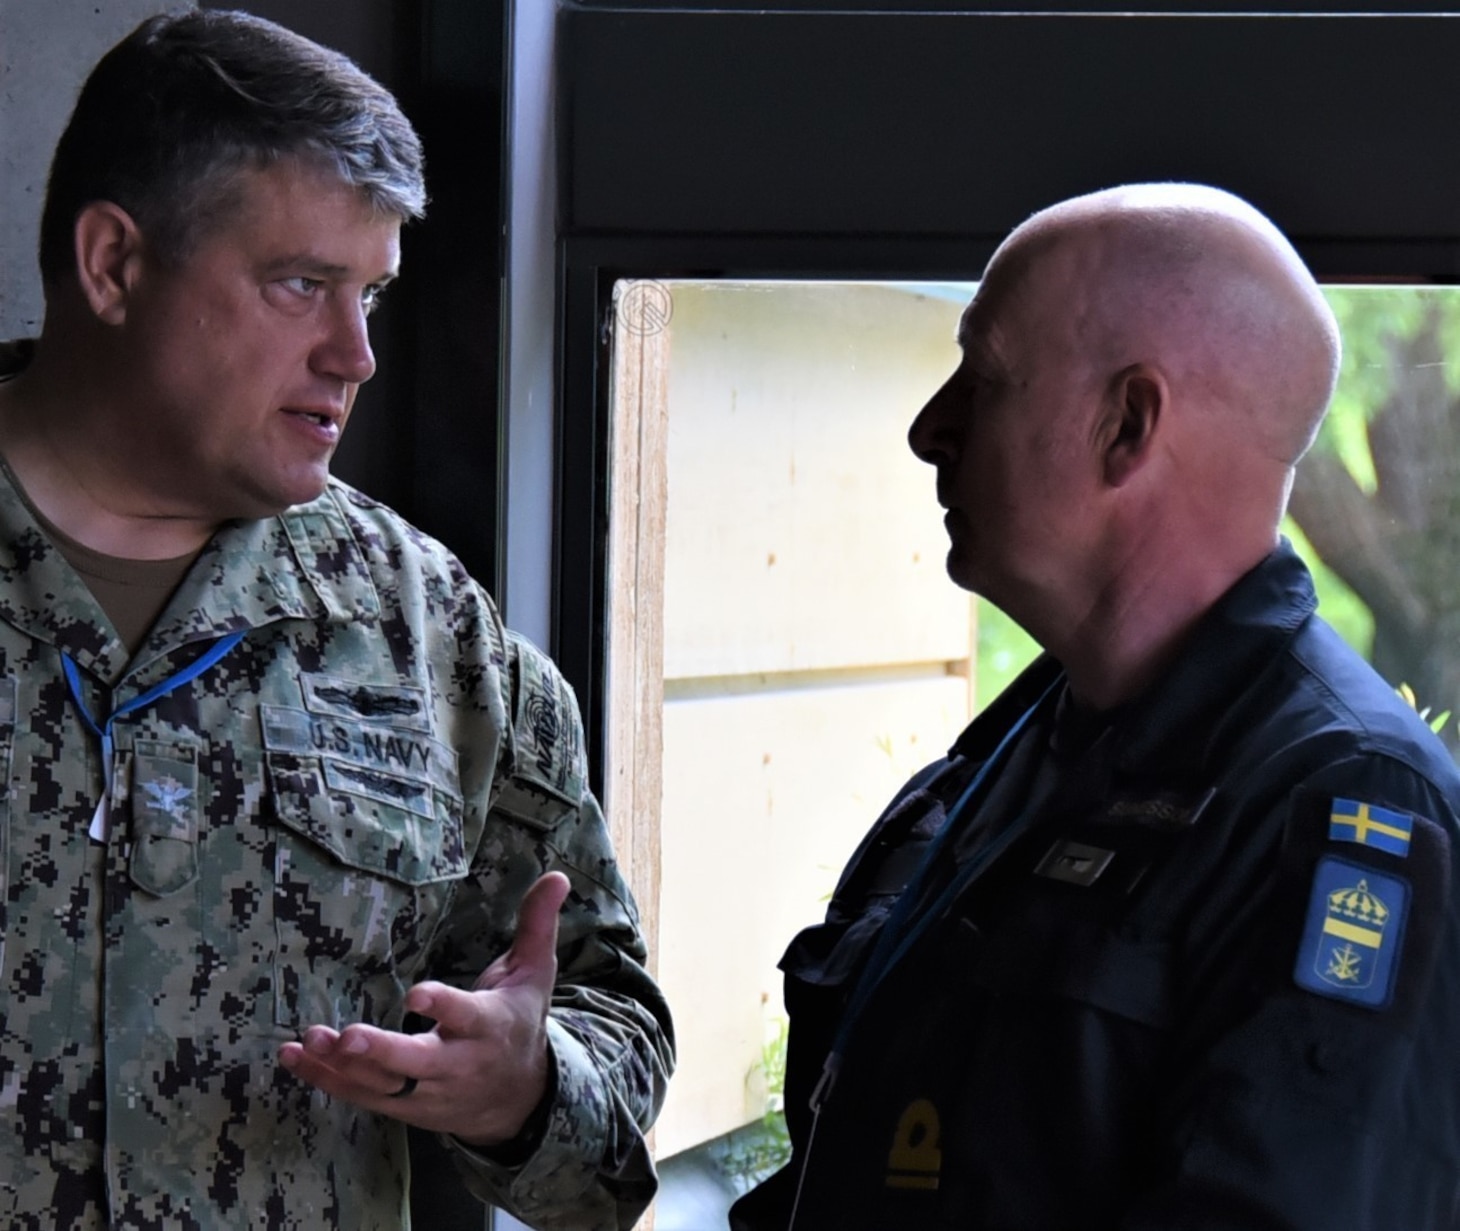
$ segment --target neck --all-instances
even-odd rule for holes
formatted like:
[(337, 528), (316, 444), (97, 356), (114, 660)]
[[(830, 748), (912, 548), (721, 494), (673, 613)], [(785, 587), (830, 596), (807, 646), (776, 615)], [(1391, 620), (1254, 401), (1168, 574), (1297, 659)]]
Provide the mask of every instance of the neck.
[(1143, 557), (1140, 573), (1126, 572), (1111, 578), (1094, 599), (1059, 623), (1041, 643), (1064, 665), (1073, 695), (1082, 705), (1101, 710), (1111, 709), (1138, 696), (1154, 685), (1181, 653), (1195, 627), (1236, 581), (1268, 555), (1277, 543), (1273, 540), (1220, 556), (1218, 545), (1210, 545), (1210, 556), (1179, 548), (1165, 557)]
[(47, 361), (47, 347), (42, 344), (32, 364), (20, 375), (0, 385), (0, 455), (31, 504), (63, 533), (94, 552), (134, 560), (170, 559), (198, 552), (210, 539), (218, 526), (198, 519), (171, 515), (161, 510), (140, 486), (131, 484), (116, 459), (124, 455), (122, 443), (113, 439), (118, 415), (110, 399), (80, 374)]

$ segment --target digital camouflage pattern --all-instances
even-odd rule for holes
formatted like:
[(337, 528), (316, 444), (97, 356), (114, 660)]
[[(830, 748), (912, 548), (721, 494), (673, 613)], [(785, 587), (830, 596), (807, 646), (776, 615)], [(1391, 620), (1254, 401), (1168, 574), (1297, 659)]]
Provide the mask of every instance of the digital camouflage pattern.
[[(229, 525), (202, 554), (133, 661), (79, 577), (45, 536), (6, 475), (0, 483), (0, 767), (8, 784), (0, 824), (5, 890), (0, 906), (0, 1226), (31, 1231), (226, 1229), (393, 1231), (408, 1225), (406, 1126), (325, 1097), (279, 1068), (275, 1051), (310, 1024), (402, 1026), (404, 991), (426, 977), (466, 986), (510, 943), (518, 901), (543, 870), (562, 869), (573, 884), (561, 921), (559, 985), (550, 1030), (559, 1087), (541, 1147), (511, 1170), (455, 1145), (473, 1190), (542, 1228), (629, 1228), (655, 1189), (643, 1133), (662, 1101), (673, 1049), (668, 1010), (648, 973), (635, 907), (615, 865), (599, 807), (586, 788), (582, 732), (573, 695), (545, 655), (504, 629), (490, 600), (442, 547), (339, 482), (316, 501), (269, 520)], [(87, 707), (100, 719), (169, 678), (234, 629), (244, 640), (199, 677), (115, 722), (105, 845), (87, 836), (104, 789), (100, 740), (85, 727), (63, 677), (62, 652), (76, 661)]]

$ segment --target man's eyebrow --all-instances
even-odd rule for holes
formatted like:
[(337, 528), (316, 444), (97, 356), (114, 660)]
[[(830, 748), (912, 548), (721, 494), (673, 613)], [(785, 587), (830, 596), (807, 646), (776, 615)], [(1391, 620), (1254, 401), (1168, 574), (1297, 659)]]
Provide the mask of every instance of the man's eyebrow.
[[(263, 267), (264, 275), (274, 275), (286, 272), (325, 279), (345, 280), (350, 278), (353, 272), (350, 267), (326, 261), (303, 253), (282, 256), (266, 262)], [(397, 270), (387, 270), (380, 277), (367, 280), (371, 286), (383, 287), (397, 277)]]

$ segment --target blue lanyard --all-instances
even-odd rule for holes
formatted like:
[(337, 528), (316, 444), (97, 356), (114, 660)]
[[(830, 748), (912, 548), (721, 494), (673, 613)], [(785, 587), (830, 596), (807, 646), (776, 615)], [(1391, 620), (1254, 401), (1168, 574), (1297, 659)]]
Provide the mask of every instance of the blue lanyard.
[(84, 722), (100, 739), (105, 791), (109, 796), (111, 785), (112, 746), (111, 731), (116, 719), (143, 708), (201, 675), (225, 656), (245, 637), (246, 629), (227, 634), (213, 643), (208, 650), (192, 663), (145, 692), (120, 706), (100, 724), (91, 713), (84, 700), (79, 672), (70, 656), (62, 652), (63, 671), (72, 697)]
[(1030, 818), (1027, 812), (1017, 816), (963, 864), (932, 906), (912, 917), (945, 847), (954, 839), (962, 816), (1046, 700), (1065, 680), (1061, 673), (1010, 728), (958, 798), (939, 833), (935, 836), (915, 875), (901, 893), (850, 998), (810, 1104), (816, 1112), (830, 1092), (853, 1029), (876, 989), (934, 922), (984, 869), (994, 862), (1024, 830)]

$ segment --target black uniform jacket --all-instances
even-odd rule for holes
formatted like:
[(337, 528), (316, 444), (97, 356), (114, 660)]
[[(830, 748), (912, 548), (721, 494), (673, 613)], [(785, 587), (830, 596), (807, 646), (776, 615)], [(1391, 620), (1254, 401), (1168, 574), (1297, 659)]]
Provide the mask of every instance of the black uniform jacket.
[[(1406, 1231), (1460, 1227), (1460, 833), (1460, 777), (1450, 756), (1412, 709), (1319, 619), (1309, 573), (1286, 544), (1236, 585), (1205, 619), (1165, 678), (1082, 746), (1059, 719), (1059, 665), (1044, 657), (962, 734), (948, 758), (922, 771), (891, 804), (844, 872), (824, 923), (798, 935), (782, 961), (791, 1026), (786, 1104), (795, 1153), (789, 1166), (737, 1203), (730, 1220), (736, 1231), (912, 1231), (1061, 1228), (1295, 1228)], [(837, 1077), (814, 1124), (809, 1102), (853, 986), (888, 913), (971, 774), (1051, 683), (1032, 738), (1052, 730), (1057, 784), (1010, 846), (941, 913), (882, 981), (851, 1029)], [(976, 809), (960, 849), (1011, 822), (1020, 809)]]

